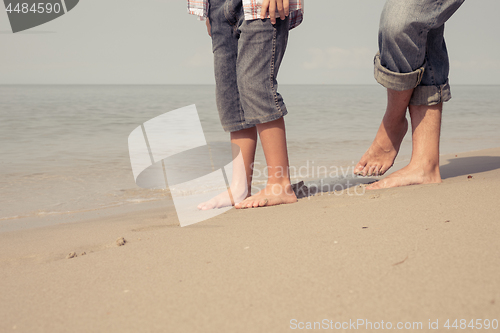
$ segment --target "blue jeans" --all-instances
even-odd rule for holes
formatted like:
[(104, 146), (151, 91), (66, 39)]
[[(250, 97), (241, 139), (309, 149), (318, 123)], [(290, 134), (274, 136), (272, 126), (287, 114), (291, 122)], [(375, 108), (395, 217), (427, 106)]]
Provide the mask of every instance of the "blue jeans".
[(379, 52), (375, 57), (375, 79), (386, 88), (399, 91), (414, 89), (410, 105), (433, 105), (445, 102), (451, 99), (450, 87), (448, 82), (449, 68), (449, 60), (444, 37), (444, 24), (466, 0), (387, 0), (381, 16), (379, 35)]
[(285, 52), (288, 39), (289, 19), (279, 20), (273, 26), (269, 19), (244, 21), (244, 14), (241, 0), (211, 0), (209, 14), (211, 29), (216, 86), (216, 99), (220, 120), (225, 131), (231, 132), (253, 127), (257, 124), (269, 122), (280, 118), (288, 113), (282, 97), (277, 91), (278, 84), (276, 79), (281, 62)]

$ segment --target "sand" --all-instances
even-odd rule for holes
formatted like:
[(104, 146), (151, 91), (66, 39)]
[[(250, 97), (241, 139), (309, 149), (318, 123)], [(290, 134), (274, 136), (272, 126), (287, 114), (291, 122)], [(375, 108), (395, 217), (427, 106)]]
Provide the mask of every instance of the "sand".
[[(446, 321), (479, 319), (500, 320), (500, 148), (441, 157), (443, 183), (372, 191), (359, 195), (344, 193), (325, 194), (299, 200), (297, 204), (240, 211), (232, 210), (207, 221), (183, 228), (177, 226), (175, 211), (161, 203), (137, 205), (136, 211), (87, 214), (79, 223), (69, 223), (0, 233), (0, 332), (288, 332), (317, 322), (333, 331), (354, 331), (353, 322), (359, 323), (358, 332), (374, 332), (377, 325), (422, 323), (422, 328), (407, 331), (428, 331), (429, 322), (444, 332)], [(471, 327), (459, 332), (471, 332)]]

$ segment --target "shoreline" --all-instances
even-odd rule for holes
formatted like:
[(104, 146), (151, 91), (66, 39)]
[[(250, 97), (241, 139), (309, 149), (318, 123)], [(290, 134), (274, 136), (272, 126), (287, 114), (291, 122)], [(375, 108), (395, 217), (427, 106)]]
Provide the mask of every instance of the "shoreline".
[[(77, 223), (60, 224), (0, 233), (0, 310), (3, 316), (0, 331), (35, 332), (89, 332), (117, 330), (123, 332), (155, 331), (172, 332), (287, 332), (292, 330), (291, 322), (320, 322), (325, 319), (340, 322), (361, 319), (377, 322), (423, 322), (425, 332), (428, 321), (439, 321), (441, 331), (447, 319), (478, 319), (500, 320), (500, 226), (498, 222), (500, 189), (500, 147), (472, 152), (446, 155), (441, 158), (443, 183), (370, 191), (361, 196), (337, 195), (319, 195), (300, 200), (297, 204), (238, 211), (233, 209), (204, 222), (180, 228), (173, 207), (140, 204), (144, 209), (134, 211), (96, 212)], [(122, 237), (127, 241), (120, 247), (116, 241)], [(72, 251), (78, 256), (66, 259)]]
[[(92, 208), (75, 211), (60, 211), (35, 213), (31, 213), (24, 215), (0, 218), (0, 234), (4, 232), (29, 229), (62, 224), (83, 222), (98, 216), (108, 216), (120, 215), (120, 209), (127, 213), (145, 211), (159, 207), (168, 207), (167, 209), (173, 209), (173, 201), (169, 194), (167, 198), (161, 198), (145, 199), (141, 202), (123, 202), (109, 206)], [(379, 179), (375, 177), (342, 177), (338, 179), (324, 177), (306, 181), (306, 185), (319, 184), (322, 180), (326, 180), (327, 187), (334, 188), (334, 185), (340, 185), (345, 186), (346, 180), (351, 181), (353, 185), (348, 188), (375, 181)], [(445, 154), (440, 155), (441, 164), (441, 168), (444, 166), (442, 161), (447, 161), (455, 156), (469, 155), (498, 149), (496, 148), (488, 148), (459, 153)], [(401, 160), (397, 160), (387, 175), (404, 167), (410, 160), (405, 158)], [(341, 170), (339, 174), (343, 176), (344, 168), (348, 170), (355, 167), (347, 164), (344, 166), (330, 166)], [(447, 173), (445, 166), (445, 172), (441, 171), (443, 180), (454, 175)], [(258, 180), (259, 186), (263, 186), (266, 183)], [(297, 182), (304, 179), (300, 177), (295, 177)], [(323, 168), (323, 166), (316, 166), (316, 168)], [(316, 193), (320, 194), (321, 190)]]

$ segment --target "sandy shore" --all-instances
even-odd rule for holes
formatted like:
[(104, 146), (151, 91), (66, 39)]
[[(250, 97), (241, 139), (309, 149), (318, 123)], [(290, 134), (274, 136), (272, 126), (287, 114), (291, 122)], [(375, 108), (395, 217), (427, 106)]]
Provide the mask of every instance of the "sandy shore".
[[(210, 220), (185, 228), (178, 227), (174, 210), (160, 203), (144, 204), (137, 211), (109, 214), (98, 212), (87, 216), (82, 222), (0, 233), (0, 332), (285, 332), (308, 322), (328, 323), (335, 329), (335, 324), (369, 320), (373, 325), (422, 322), (422, 328), (407, 331), (428, 331), (429, 320), (439, 325), (439, 331), (448, 331), (444, 326), (447, 320), (474, 319), (500, 319), (500, 148), (442, 157), (443, 184), (406, 187), (368, 192), (363, 195), (341, 194), (320, 195), (300, 200), (297, 204), (244, 211), (231, 210)], [(127, 241), (123, 247), (115, 243), (120, 236)], [(361, 324), (357, 331), (373, 331)], [(75, 252), (78, 257), (67, 259), (69, 252)], [(356, 330), (343, 324), (345, 332)], [(474, 331), (468, 328), (459, 332)]]

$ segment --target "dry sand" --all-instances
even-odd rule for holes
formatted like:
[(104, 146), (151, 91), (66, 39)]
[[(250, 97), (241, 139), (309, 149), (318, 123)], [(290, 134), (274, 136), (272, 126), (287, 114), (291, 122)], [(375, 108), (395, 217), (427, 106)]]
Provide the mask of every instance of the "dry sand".
[[(210, 220), (185, 228), (178, 227), (175, 212), (159, 204), (143, 204), (138, 211), (102, 216), (97, 213), (81, 222), (0, 233), (0, 332), (292, 332), (291, 320), (305, 323), (325, 320), (342, 323), (361, 319), (379, 323), (422, 322), (424, 329), (408, 331), (429, 331), (428, 322), (439, 320), (439, 331), (449, 331), (443, 327), (447, 319), (495, 319), (500, 320), (500, 148), (442, 157), (443, 184), (417, 186), (371, 191), (363, 195), (326, 194), (304, 199), (292, 205), (240, 211), (232, 210)], [(372, 331), (361, 325), (358, 332)], [(72, 251), (76, 256), (66, 259)]]

